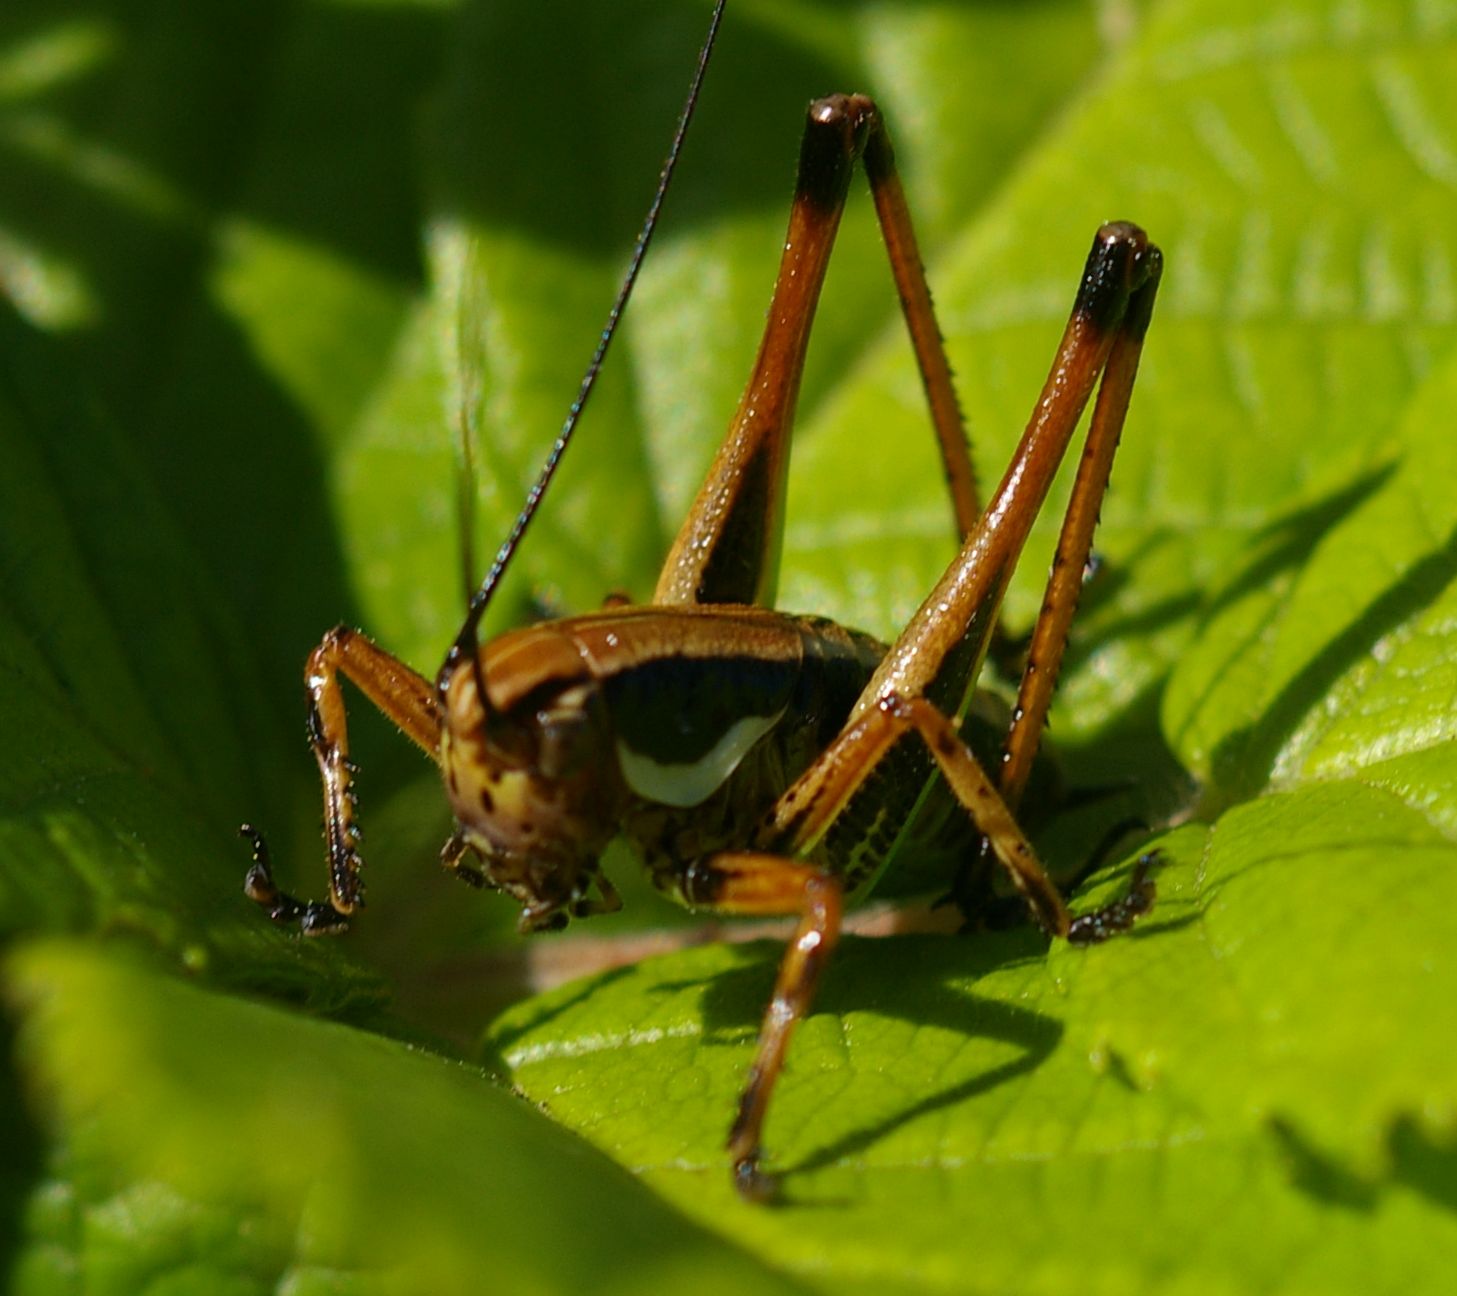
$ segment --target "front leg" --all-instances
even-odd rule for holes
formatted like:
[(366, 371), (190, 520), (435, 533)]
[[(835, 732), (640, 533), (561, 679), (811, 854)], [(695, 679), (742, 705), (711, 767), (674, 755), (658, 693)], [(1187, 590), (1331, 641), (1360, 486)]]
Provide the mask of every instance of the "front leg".
[(264, 835), (252, 825), (244, 823), (239, 829), (239, 834), (250, 842), (253, 854), (253, 863), (245, 878), (244, 893), (266, 911), (274, 922), (286, 926), (297, 925), (302, 932), (309, 935), (344, 932), (347, 928), (347, 919), (328, 901), (304, 901), (279, 889), (274, 880), (270, 855)]
[(329, 884), (327, 901), (301, 901), (277, 889), (261, 834), (246, 824), (241, 831), (254, 842), (254, 863), (245, 880), (245, 893), (280, 923), (296, 924), (307, 935), (344, 931), (350, 915), (363, 905), (362, 860), (357, 849), (361, 834), (357, 823), (353, 778), (356, 768), (349, 757), (346, 711), (339, 676), (349, 679), (412, 740), (438, 761), (442, 722), (435, 691), (428, 681), (358, 632), (342, 625), (328, 632), (306, 662), (305, 680), (309, 698), (308, 735), (321, 775)]

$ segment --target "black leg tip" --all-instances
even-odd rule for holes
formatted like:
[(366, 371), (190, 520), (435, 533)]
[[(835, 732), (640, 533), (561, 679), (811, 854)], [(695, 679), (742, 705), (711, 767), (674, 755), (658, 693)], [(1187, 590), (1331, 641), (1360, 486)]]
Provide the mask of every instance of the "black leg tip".
[(735, 1160), (732, 1172), (734, 1187), (744, 1200), (757, 1204), (766, 1204), (774, 1201), (778, 1191), (778, 1178), (761, 1170), (757, 1153)]
[(238, 827), (238, 835), (248, 841), (252, 847), (253, 863), (245, 876), (244, 891), (248, 898), (269, 909), (278, 903), (280, 896), (272, 878), (270, 857), (266, 841), (262, 833), (251, 824), (245, 823)]
[(266, 907), (274, 904), (278, 897), (278, 892), (266, 867), (256, 862), (248, 871), (245, 877), (243, 890), (246, 896), (255, 903)]
[(303, 935), (311, 937), (321, 935), (337, 935), (347, 931), (349, 924), (348, 917), (326, 903), (313, 902), (304, 906), (303, 911), (298, 917), (298, 926)]
[[(1142, 228), (1130, 222), (1115, 221), (1104, 224), (1096, 234), (1088, 257), (1074, 312), (1099, 330), (1111, 330), (1121, 322), (1132, 296), (1162, 273), (1162, 253), (1149, 239)], [(1140, 333), (1147, 323), (1144, 319), (1141, 325), (1134, 323)]]
[(264, 910), (275, 923), (285, 926), (296, 926), (303, 935), (338, 934), (348, 929), (348, 916), (327, 902), (305, 902), (279, 890), (273, 879), (268, 848), (261, 832), (248, 823), (239, 827), (239, 834), (252, 844), (254, 861), (245, 876), (243, 888), (245, 895)]
[(844, 202), (854, 161), (861, 154), (876, 111), (874, 104), (864, 96), (840, 94), (816, 100), (809, 106), (807, 127), (802, 139), (796, 201), (806, 203), (824, 219), (839, 210)]
[(1071, 944), (1085, 945), (1100, 943), (1131, 928), (1139, 918), (1152, 910), (1158, 889), (1150, 874), (1161, 861), (1161, 853), (1156, 850), (1140, 855), (1133, 871), (1128, 892), (1125, 896), (1093, 912), (1073, 919), (1066, 936)]

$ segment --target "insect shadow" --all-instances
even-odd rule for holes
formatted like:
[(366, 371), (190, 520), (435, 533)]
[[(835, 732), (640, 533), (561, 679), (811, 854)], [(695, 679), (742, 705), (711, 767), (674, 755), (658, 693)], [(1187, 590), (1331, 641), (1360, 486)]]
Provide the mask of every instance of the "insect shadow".
[[(871, 938), (847, 936), (836, 950), (836, 961), (817, 1004), (817, 1013), (843, 1018), (850, 1013), (868, 1013), (973, 1039), (1020, 1050), (1014, 1057), (909, 1099), (904, 1107), (833, 1138), (793, 1164), (794, 1171), (825, 1168), (860, 1153), (921, 1118), (952, 1107), (1036, 1069), (1054, 1051), (1064, 1032), (1063, 1024), (1050, 1016), (974, 992), (974, 983), (991, 973), (1042, 960), (1046, 941), (1029, 927), (1016, 931), (983, 934), (973, 938), (919, 934)], [(755, 960), (717, 975), (703, 990), (701, 1005), (705, 1044), (737, 1045), (756, 1032), (763, 1001), (773, 980), (780, 947), (767, 941)]]
[(1421, 1194), (1434, 1204), (1450, 1212), (1457, 1213), (1457, 1148), (1449, 1143), (1445, 1145), (1426, 1133), (1411, 1115), (1402, 1115), (1393, 1123), (1388, 1138), (1388, 1148), (1393, 1164), (1393, 1179)]
[(1457, 529), (1439, 546), (1414, 563), (1287, 682), (1256, 722), (1229, 735), (1214, 752), (1214, 769), (1232, 771), (1238, 787), (1259, 790), (1270, 781), (1278, 755), (1316, 702), (1327, 695), (1345, 672), (1373, 650), (1380, 639), (1430, 605), (1457, 574)]

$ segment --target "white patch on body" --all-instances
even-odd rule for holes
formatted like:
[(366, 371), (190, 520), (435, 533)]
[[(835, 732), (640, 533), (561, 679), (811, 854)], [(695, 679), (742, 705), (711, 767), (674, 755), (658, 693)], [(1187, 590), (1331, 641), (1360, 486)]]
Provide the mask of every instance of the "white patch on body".
[(649, 801), (678, 808), (689, 808), (701, 804), (732, 774), (754, 743), (775, 724), (783, 713), (782, 709), (771, 716), (748, 716), (734, 723), (705, 755), (692, 763), (664, 764), (633, 750), (621, 738), (616, 743), (620, 766), (628, 786), (638, 795)]

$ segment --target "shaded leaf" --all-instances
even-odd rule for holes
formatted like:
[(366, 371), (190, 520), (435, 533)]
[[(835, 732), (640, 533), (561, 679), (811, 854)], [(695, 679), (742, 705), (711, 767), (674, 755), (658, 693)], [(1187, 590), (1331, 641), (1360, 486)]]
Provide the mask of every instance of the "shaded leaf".
[[(19, 1053), (42, 1088), (66, 1176), (36, 1208), (47, 1244), (71, 1251), (69, 1264), (112, 1290), (137, 1290), (159, 1281), (197, 1291), (311, 1290), (430, 1292), (477, 1290), (483, 1281), (503, 1290), (679, 1290), (687, 1279), (709, 1291), (794, 1290), (770, 1271), (675, 1216), (631, 1178), (476, 1071), (377, 1037), (200, 990), (72, 944), (32, 946), (11, 957), (8, 973), (24, 1019)], [(25, 1268), (41, 1291), (54, 1260), (34, 1253)]]

